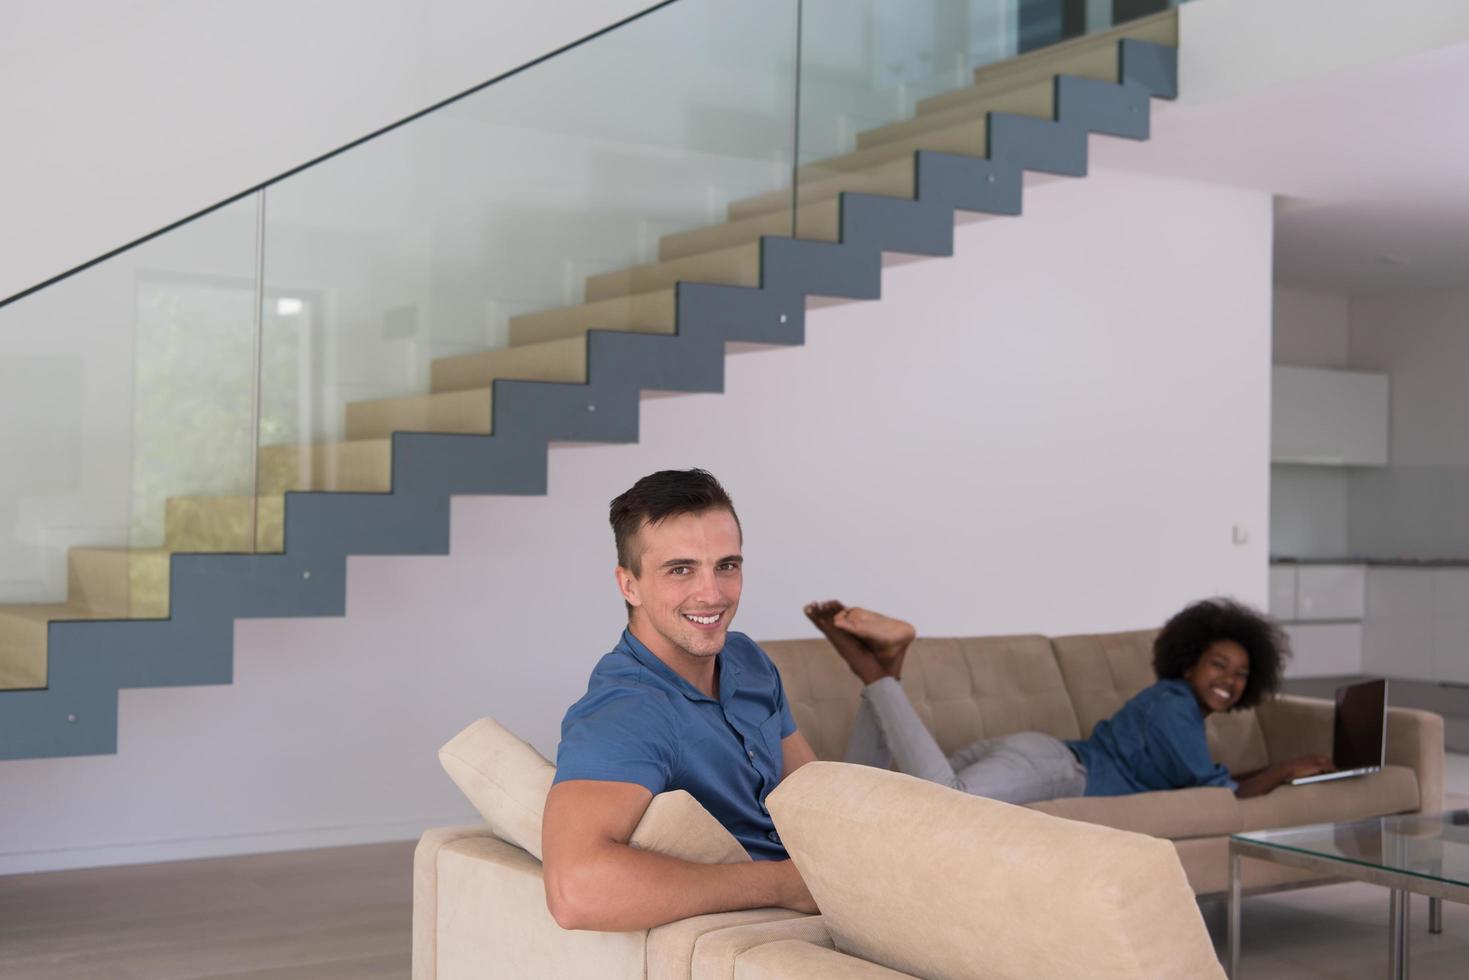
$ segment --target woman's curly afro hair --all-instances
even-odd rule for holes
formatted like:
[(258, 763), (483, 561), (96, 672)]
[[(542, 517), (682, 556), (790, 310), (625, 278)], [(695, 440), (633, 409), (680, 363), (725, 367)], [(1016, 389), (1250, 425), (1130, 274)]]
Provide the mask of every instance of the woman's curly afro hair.
[(1213, 643), (1222, 640), (1233, 640), (1248, 653), (1250, 667), (1249, 677), (1243, 694), (1230, 710), (1253, 707), (1278, 689), (1285, 660), (1290, 656), (1289, 643), (1282, 630), (1265, 616), (1242, 604), (1227, 599), (1217, 598), (1197, 602), (1180, 611), (1167, 621), (1154, 643), (1153, 668), (1158, 679), (1181, 678)]

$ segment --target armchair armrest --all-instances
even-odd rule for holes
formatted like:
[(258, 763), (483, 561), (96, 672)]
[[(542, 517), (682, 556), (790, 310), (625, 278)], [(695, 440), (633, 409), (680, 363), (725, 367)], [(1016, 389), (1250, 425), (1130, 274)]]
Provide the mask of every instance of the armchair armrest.
[[(1388, 713), (1386, 763), (1413, 768), (1418, 778), (1421, 813), (1438, 813), (1443, 808), (1444, 728), (1442, 717), (1434, 713), (1413, 709), (1390, 707)], [(1259, 706), (1257, 714), (1272, 762), (1306, 754), (1331, 754), (1334, 705), (1326, 700), (1283, 695), (1266, 701)]]
[(414, 854), (412, 928), (412, 980), (434, 980), (437, 976), (438, 854), (443, 847), (459, 840), (479, 838), (494, 838), (494, 833), (486, 824), (428, 829), (421, 837)]

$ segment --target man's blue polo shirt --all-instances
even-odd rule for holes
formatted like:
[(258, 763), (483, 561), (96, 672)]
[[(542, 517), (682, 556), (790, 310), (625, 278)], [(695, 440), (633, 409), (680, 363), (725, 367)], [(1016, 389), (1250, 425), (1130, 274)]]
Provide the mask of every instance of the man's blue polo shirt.
[(718, 699), (707, 697), (672, 670), (625, 629), (616, 648), (601, 659), (590, 677), (587, 693), (569, 709), (563, 721), (555, 782), (586, 779), (637, 783), (654, 794), (679, 788), (690, 793), (741, 843), (754, 860), (787, 858), (764, 802), (781, 778), (783, 758), (781, 741), (796, 730), (777, 670), (764, 652), (743, 633), (730, 632), (718, 660)]

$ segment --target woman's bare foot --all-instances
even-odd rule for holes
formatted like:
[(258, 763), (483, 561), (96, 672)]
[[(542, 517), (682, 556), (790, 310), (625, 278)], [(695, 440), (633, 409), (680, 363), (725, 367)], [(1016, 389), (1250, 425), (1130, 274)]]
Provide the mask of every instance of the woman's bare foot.
[(836, 617), (847, 609), (837, 599), (808, 603), (803, 609), (804, 613), (831, 643), (841, 657), (866, 686), (889, 675), (888, 670), (867, 643), (835, 623)]
[(889, 676), (899, 677), (906, 652), (916, 635), (916, 630), (910, 623), (858, 607), (843, 608), (833, 616), (833, 625), (855, 636), (864, 642)]

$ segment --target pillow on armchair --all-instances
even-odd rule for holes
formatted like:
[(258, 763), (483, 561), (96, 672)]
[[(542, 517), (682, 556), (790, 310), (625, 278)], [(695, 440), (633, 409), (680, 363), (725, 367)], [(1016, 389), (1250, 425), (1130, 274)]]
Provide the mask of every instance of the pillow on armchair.
[(831, 762), (811, 762), (786, 779), (767, 800), (783, 842), (800, 870), (839, 950), (914, 976), (995, 980), (1191, 978), (1224, 978), (1175, 850), (1169, 842), (1100, 826), (1076, 822), (967, 794), (895, 772)]
[[(545, 802), (556, 768), (531, 746), (488, 717), (474, 722), (442, 747), (438, 754), (444, 769), (480, 813), (497, 836), (527, 851), (538, 860), (542, 858), (541, 823)], [(701, 863), (731, 863), (751, 860), (742, 846), (688, 793), (679, 789), (654, 796), (629, 841), (630, 845)]]

